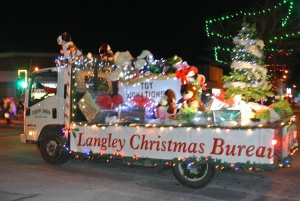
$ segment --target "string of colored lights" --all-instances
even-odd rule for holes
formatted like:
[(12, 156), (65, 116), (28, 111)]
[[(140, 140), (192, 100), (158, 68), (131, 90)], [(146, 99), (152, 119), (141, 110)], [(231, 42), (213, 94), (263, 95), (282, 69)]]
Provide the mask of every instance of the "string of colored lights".
[[(270, 12), (275, 9), (278, 9), (284, 6), (288, 5), (287, 11), (287, 15), (282, 18), (282, 22), (281, 24), (283, 28), (287, 23), (292, 13), (292, 10), (294, 6), (294, 4), (293, 0), (282, 0), (284, 1), (280, 2), (272, 8), (268, 8), (268, 9), (250, 13), (245, 12), (241, 11), (231, 15), (228, 15), (209, 20), (206, 20), (206, 29), (207, 37), (211, 37), (211, 36), (224, 39), (227, 40), (232, 40), (233, 36), (231, 35), (224, 35), (220, 33), (216, 33), (211, 30), (210, 28), (214, 23), (227, 20), (230, 20), (236, 17), (245, 16), (253, 16), (267, 14), (265, 13)], [(218, 55), (219, 50), (220, 51), (225, 51), (230, 52), (231, 48), (227, 47), (215, 46), (214, 49), (214, 56), (215, 60), (219, 63), (225, 64), (229, 64), (227, 62), (220, 59)], [(290, 37), (294, 37), (298, 35), (300, 35), (300, 31), (295, 32), (287, 33), (283, 36), (275, 36), (267, 42), (272, 43), (276, 40), (282, 40), (286, 39)], [(268, 51), (276, 51), (276, 49), (274, 48), (269, 48)], [(286, 50), (291, 52), (293, 50)]]
[[(197, 166), (208, 163), (212, 164), (216, 169), (225, 170), (232, 169), (236, 170), (241, 169), (245, 171), (252, 171), (259, 172), (271, 170), (274, 170), (278, 168), (287, 167), (287, 168), (291, 167), (291, 161), (294, 154), (298, 149), (298, 147), (293, 148), (288, 155), (281, 160), (275, 161), (271, 164), (266, 164), (250, 163), (249, 161), (245, 163), (238, 162), (236, 163), (230, 163), (213, 158), (209, 156), (207, 157), (202, 156), (200, 157), (175, 158), (171, 160), (155, 159), (151, 158), (137, 157), (136, 155), (132, 156), (126, 156), (121, 154), (117, 152), (112, 154), (98, 153), (93, 153), (91, 150), (85, 153), (70, 150), (70, 148), (64, 143), (63, 147), (74, 159), (89, 160), (106, 159), (106, 162), (112, 162), (119, 159), (129, 166), (136, 164), (145, 165), (150, 163), (153, 167), (158, 167), (163, 168), (168, 166), (171, 167), (176, 165), (180, 163), (184, 163), (188, 165), (188, 166), (192, 165)], [(68, 131), (65, 127), (62, 130), (63, 135), (68, 133), (76, 138), (79, 129), (76, 127)], [(109, 124), (101, 125), (102, 129), (105, 129), (110, 126), (131, 126), (138, 127), (142, 125), (131, 124), (123, 125), (116, 124), (114, 125)], [(293, 116), (288, 123), (290, 125), (294, 125), (295, 119)], [(247, 130), (250, 132), (253, 130), (248, 128)], [(285, 125), (285, 123), (280, 123), (281, 126)], [(193, 128), (194, 129), (202, 129), (199, 127)], [(216, 131), (221, 129), (216, 127)], [(173, 130), (173, 127), (168, 128)], [(274, 143), (277, 143), (276, 139)], [(227, 130), (230, 132), (230, 129)], [(188, 129), (192, 127), (188, 127)]]
[[(234, 15), (229, 15), (216, 18), (211, 20), (207, 20), (205, 25), (206, 29), (207, 37), (214, 36), (225, 39), (232, 39), (233, 37), (232, 35), (226, 36), (224, 36), (220, 33), (215, 33), (211, 31), (210, 30), (209, 25), (211, 25), (216, 22), (226, 20), (230, 20), (233, 18), (241, 16), (249, 16), (254, 15), (252, 16), (263, 14), (267, 13), (266, 12), (266, 10), (262, 10), (261, 11), (250, 13), (251, 12), (247, 13), (242, 11), (238, 12)], [(294, 0), (283, 0), (283, 2), (282, 3), (278, 3), (278, 6), (275, 5), (273, 9), (277, 9), (279, 7), (280, 7), (289, 2), (289, 7), (287, 12), (287, 16), (283, 17), (282, 20), (282, 27), (284, 27), (286, 25), (289, 18), (292, 13), (292, 9), (294, 4), (293, 1)], [(286, 34), (286, 38), (287, 37), (290, 35), (295, 35), (292, 33), (290, 34)], [(270, 12), (272, 9), (268, 7), (267, 11)], [(282, 37), (276, 36), (276, 40), (277, 39)], [(300, 32), (296, 33), (299, 34), (299, 33)]]

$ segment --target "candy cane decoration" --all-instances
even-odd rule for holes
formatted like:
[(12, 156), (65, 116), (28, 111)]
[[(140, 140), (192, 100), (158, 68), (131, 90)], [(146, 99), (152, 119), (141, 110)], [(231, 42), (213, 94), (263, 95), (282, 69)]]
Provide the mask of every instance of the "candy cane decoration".
[(66, 95), (65, 112), (64, 116), (65, 122), (66, 127), (69, 128), (70, 126), (70, 116), (69, 118), (70, 112), (70, 105), (71, 87), (71, 76), (72, 66), (74, 62), (79, 62), (83, 61), (83, 55), (81, 51), (77, 50), (73, 51), (70, 51), (70, 53), (68, 61), (68, 65), (66, 69), (67, 70), (65, 74), (65, 83), (67, 86)]
[(67, 86), (66, 94), (64, 120), (66, 128), (67, 129), (71, 128), (70, 127), (70, 96), (71, 90), (70, 92), (71, 82), (71, 74), (72, 66), (73, 62), (80, 61), (78, 62), (83, 61), (83, 55), (81, 51), (77, 48), (71, 40), (71, 36), (67, 33), (65, 31), (62, 35), (57, 38), (58, 45), (61, 45), (61, 52), (68, 61), (67, 69), (66, 67), (65, 70), (65, 83)]

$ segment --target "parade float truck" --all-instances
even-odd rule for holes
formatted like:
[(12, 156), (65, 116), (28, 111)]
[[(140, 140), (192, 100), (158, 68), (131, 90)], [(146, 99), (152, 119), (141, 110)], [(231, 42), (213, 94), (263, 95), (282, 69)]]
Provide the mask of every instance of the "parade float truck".
[[(46, 162), (52, 165), (58, 165), (66, 162), (70, 159), (86, 159), (93, 160), (104, 158), (108, 163), (117, 160), (123, 160), (124, 164), (163, 168), (171, 168), (177, 180), (183, 185), (193, 188), (202, 188), (212, 180), (218, 170), (235, 169), (242, 169), (246, 171), (256, 171), (273, 170), (279, 167), (290, 167), (292, 155), (297, 147), (297, 131), (295, 123), (295, 117), (287, 107), (282, 107), (283, 101), (262, 108), (253, 103), (249, 109), (244, 105), (237, 107), (240, 103), (231, 104), (215, 97), (203, 99), (205, 84), (205, 77), (199, 74), (196, 68), (189, 65), (177, 56), (168, 59), (154, 60), (152, 54), (148, 51), (143, 51), (141, 55), (136, 58), (132, 57), (129, 52), (118, 52), (113, 55), (113, 63), (105, 59), (92, 58), (91, 54), (84, 57), (77, 50), (56, 59), (56, 67), (41, 69), (32, 73), (29, 79), (25, 99), (26, 114), (24, 120), (24, 133), (20, 135), (21, 142), (36, 142), (42, 157)], [(275, 118), (281, 111), (282, 116)]]

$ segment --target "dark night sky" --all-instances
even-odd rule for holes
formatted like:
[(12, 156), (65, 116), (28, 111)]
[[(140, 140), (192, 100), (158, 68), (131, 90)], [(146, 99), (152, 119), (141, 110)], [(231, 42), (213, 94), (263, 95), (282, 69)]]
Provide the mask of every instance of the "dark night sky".
[(138, 1), (132, 0), (83, 1), (31, 0), (24, 1), (8, 0), (1, 0), (0, 7), (1, 26), (0, 33), (0, 53), (9, 52), (43, 52), (58, 53), (60, 49), (56, 41), (57, 36), (66, 31), (72, 36), (72, 40), (85, 55), (89, 52), (97, 55), (99, 47), (102, 43), (108, 43), (114, 52), (128, 50), (134, 57), (138, 56), (141, 51), (146, 49), (152, 52), (155, 58), (166, 58), (176, 55), (181, 56), (184, 60), (196, 62), (197, 55), (203, 54), (203, 47), (208, 43), (205, 31), (205, 20), (226, 14), (230, 14), (234, 11), (243, 10), (247, 1), (249, 6), (249, 1), (239, 0), (179, 0), (175, 1), (167, 0), (142, 0)]

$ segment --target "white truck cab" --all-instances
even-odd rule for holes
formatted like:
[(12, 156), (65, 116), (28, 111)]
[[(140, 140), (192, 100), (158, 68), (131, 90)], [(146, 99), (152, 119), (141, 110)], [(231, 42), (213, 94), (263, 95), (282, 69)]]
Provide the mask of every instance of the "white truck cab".
[(24, 118), (24, 134), (21, 134), (21, 140), (24, 144), (27, 141), (32, 141), (36, 142), (39, 141), (40, 134), (44, 130), (64, 124), (64, 116), (65, 104), (65, 96), (64, 73), (64, 69), (57, 67), (42, 69), (38, 71), (33, 72), (31, 76), (28, 81), (29, 85), (25, 94), (25, 106), (24, 104), (26, 114)]

